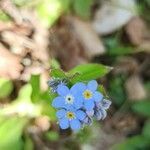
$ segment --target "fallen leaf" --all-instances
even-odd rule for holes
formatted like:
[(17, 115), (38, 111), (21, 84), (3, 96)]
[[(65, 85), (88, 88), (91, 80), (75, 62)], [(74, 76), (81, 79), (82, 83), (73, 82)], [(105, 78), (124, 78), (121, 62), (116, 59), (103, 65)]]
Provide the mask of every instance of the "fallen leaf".
[(0, 44), (0, 76), (3, 77), (11, 79), (18, 79), (20, 76), (21, 72), (23, 68), (20, 62), (21, 62), (20, 56), (19, 58), (18, 56), (13, 54), (10, 52), (4, 47)]
[(50, 47), (53, 51), (53, 56), (57, 58), (60, 62), (64, 70), (69, 70), (74, 67), (82, 63), (86, 63), (87, 61), (87, 60), (84, 56), (83, 48), (76, 36), (74, 36), (72, 27), (70, 23), (66, 18), (62, 18), (58, 24), (51, 29), (50, 40)]
[(145, 22), (139, 17), (135, 17), (131, 19), (127, 25), (125, 29), (129, 39), (130, 40), (132, 44), (136, 45), (136, 46), (141, 44), (143, 42), (147, 32), (147, 30)]
[(144, 100), (142, 99), (146, 98), (146, 90), (144, 89), (144, 85), (141, 79), (138, 75), (133, 75), (129, 77), (126, 82), (125, 85), (126, 90), (127, 94), (129, 100), (137, 101), (138, 100)]
[(93, 22), (93, 27), (96, 32), (102, 35), (110, 34), (111, 33), (117, 30), (127, 23), (132, 17), (136, 15), (135, 12), (135, 1), (133, 0), (110, 0), (110, 2), (106, 2), (106, 0), (103, 5), (99, 8), (95, 14), (95, 16)]
[(118, 58), (117, 63), (114, 68), (114, 73), (117, 74), (121, 74), (119, 73), (123, 74), (121, 73), (126, 74), (133, 74), (137, 72), (138, 72), (139, 68), (139, 65), (136, 59), (132, 57), (124, 57), (126, 56)]
[(76, 17), (69, 17), (68, 20), (71, 25), (72, 25), (73, 29), (73, 33), (80, 42), (84, 50), (85, 55), (90, 59), (94, 57), (95, 56), (102, 54), (105, 52), (105, 49), (103, 44), (101, 40), (100, 39), (100, 38), (95, 32), (92, 27), (91, 23), (87, 21), (84, 21)]

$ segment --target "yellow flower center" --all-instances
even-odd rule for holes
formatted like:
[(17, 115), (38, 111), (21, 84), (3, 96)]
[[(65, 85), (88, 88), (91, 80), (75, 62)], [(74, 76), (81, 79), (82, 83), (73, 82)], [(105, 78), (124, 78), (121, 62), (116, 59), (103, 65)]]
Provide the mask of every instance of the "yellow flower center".
[(74, 119), (75, 118), (75, 114), (73, 112), (69, 112), (69, 110), (66, 115), (67, 118), (70, 119)]
[(85, 90), (83, 93), (84, 98), (86, 99), (90, 99), (92, 96), (92, 92), (89, 90)]

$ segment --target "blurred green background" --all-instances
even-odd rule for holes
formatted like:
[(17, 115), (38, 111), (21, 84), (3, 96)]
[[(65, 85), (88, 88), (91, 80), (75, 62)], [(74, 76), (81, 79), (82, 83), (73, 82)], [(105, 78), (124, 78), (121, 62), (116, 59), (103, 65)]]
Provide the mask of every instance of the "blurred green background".
[[(150, 0), (1, 0), (0, 3), (0, 150), (81, 150), (150, 150), (150, 60)], [(91, 127), (86, 127), (77, 133), (73, 133), (69, 130), (63, 131), (59, 129), (55, 115), (55, 110), (52, 108), (51, 103), (55, 95), (48, 90), (47, 81), (51, 78), (50, 70), (54, 68), (60, 68), (67, 71), (80, 64), (87, 63), (98, 63), (113, 67), (113, 70), (106, 76), (97, 81), (104, 86), (112, 102), (112, 105), (105, 120), (93, 123)]]

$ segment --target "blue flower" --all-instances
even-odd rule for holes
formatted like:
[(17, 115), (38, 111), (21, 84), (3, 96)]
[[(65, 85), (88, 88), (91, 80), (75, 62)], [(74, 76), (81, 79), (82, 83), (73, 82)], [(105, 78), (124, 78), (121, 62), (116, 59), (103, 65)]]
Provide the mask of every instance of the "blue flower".
[(86, 84), (80, 82), (75, 84), (73, 88), (71, 89), (77, 92), (78, 94), (78, 99), (79, 97), (80, 101), (83, 101), (83, 105), (85, 109), (85, 110), (90, 111), (94, 108), (96, 102), (100, 102), (102, 100), (103, 96), (100, 92), (96, 91), (98, 87), (98, 85), (96, 81), (95, 80), (89, 81), (87, 85), (84, 85)]
[(59, 96), (54, 99), (52, 103), (52, 106), (56, 108), (61, 108), (70, 109), (68, 108), (73, 107), (77, 109), (81, 108), (83, 105), (83, 100), (79, 99), (79, 92), (78, 94), (77, 89), (75, 89), (76, 84), (69, 89), (67, 86), (60, 84), (59, 86), (58, 84), (57, 91), (57, 92)]
[(98, 104), (97, 102), (94, 108), (94, 116), (97, 120), (101, 120), (102, 118), (102, 120), (106, 118), (107, 114), (106, 110), (110, 107), (111, 103), (111, 101), (104, 99), (100, 102)]
[(70, 127), (71, 127), (71, 129), (75, 131), (79, 130), (82, 126), (82, 121), (86, 118), (86, 114), (81, 110), (76, 110), (72, 108), (70, 109), (62, 109), (57, 111), (56, 115), (59, 121), (58, 120), (61, 129), (66, 129)]

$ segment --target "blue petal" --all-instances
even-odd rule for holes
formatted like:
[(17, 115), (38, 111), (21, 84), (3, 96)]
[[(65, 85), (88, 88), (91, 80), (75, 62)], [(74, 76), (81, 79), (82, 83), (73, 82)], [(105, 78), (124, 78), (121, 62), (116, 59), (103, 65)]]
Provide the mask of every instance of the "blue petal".
[(79, 97), (76, 97), (74, 101), (74, 107), (77, 109), (81, 108), (82, 106), (83, 108), (83, 99), (80, 95)]
[(98, 84), (96, 80), (93, 80), (89, 81), (87, 86), (89, 90), (93, 91), (97, 91), (96, 90), (98, 86)]
[(59, 109), (56, 113), (56, 115), (59, 119), (65, 117), (66, 113), (66, 110), (62, 109), (60, 111)]
[(69, 128), (69, 123), (68, 119), (64, 118), (63, 118), (59, 120), (59, 124), (61, 129), (65, 129)]
[(86, 89), (86, 85), (83, 83), (80, 82), (76, 83), (76, 84), (72, 86), (70, 90), (73, 95), (76, 96), (80, 94)]
[(82, 112), (84, 111), (78, 110), (76, 113), (77, 118), (82, 121), (83, 120), (85, 119), (86, 115), (86, 113)]
[(74, 109), (74, 105), (72, 104), (65, 104), (64, 107), (66, 110), (73, 110)]
[(99, 92), (96, 91), (94, 94), (94, 98), (95, 102), (99, 102), (100, 101), (103, 99), (103, 95)]
[(53, 100), (52, 105), (53, 107), (58, 108), (64, 108), (64, 106), (65, 102), (63, 97), (57, 97)]
[(74, 119), (70, 121), (70, 125), (72, 130), (76, 131), (80, 129), (81, 128), (81, 124), (79, 120), (75, 119)]
[(85, 100), (84, 105), (84, 106), (87, 111), (91, 111), (94, 107), (94, 101), (90, 100)]
[(66, 96), (69, 92), (69, 88), (68, 87), (61, 84), (59, 86), (58, 84), (57, 93), (62, 96)]

